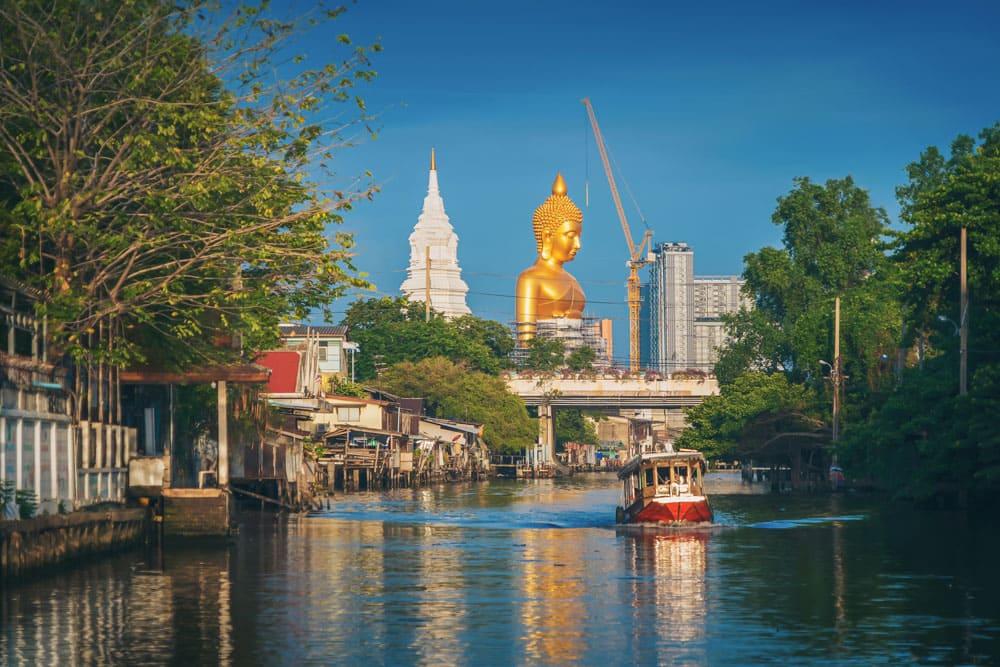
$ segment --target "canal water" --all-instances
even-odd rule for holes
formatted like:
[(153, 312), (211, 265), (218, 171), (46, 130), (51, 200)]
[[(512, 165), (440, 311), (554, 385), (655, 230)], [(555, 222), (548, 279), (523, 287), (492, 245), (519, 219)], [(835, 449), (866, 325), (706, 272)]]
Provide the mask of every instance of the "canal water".
[(872, 497), (746, 495), (737, 475), (709, 476), (717, 525), (701, 530), (624, 530), (613, 525), (618, 489), (614, 476), (594, 474), (564, 480), (496, 481), (337, 498), (329, 510), (300, 518), (247, 513), (235, 544), (125, 554), (8, 585), (0, 593), (0, 664), (436, 664), (933, 664), (987, 664), (1000, 661), (1000, 541), (995, 522), (942, 512), (922, 512)]

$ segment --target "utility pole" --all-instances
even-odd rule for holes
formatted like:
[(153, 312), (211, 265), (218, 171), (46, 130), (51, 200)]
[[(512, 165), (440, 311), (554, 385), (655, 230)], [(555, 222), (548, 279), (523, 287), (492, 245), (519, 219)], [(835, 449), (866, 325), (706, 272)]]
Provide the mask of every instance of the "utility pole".
[(431, 266), (430, 247), (425, 245), (425, 321), (429, 322), (431, 310)]
[(841, 375), (840, 336), (840, 298), (838, 295), (835, 299), (834, 330), (834, 357), (833, 366), (831, 370), (831, 379), (833, 387), (832, 428), (832, 438), (835, 443), (839, 438), (840, 395)]
[(960, 383), (959, 394), (963, 396), (967, 394), (968, 336), (968, 299), (967, 276), (967, 229), (964, 225), (961, 229), (960, 244)]

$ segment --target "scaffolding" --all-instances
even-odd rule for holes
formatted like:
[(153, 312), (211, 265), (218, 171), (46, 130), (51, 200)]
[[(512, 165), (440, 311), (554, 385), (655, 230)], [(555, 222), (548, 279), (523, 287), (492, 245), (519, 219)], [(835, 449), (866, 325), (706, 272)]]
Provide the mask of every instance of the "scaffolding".
[[(594, 369), (606, 369), (614, 365), (607, 350), (607, 344), (601, 333), (601, 322), (603, 318), (585, 317), (580, 319), (558, 318), (539, 320), (535, 322), (536, 336), (541, 339), (562, 341), (567, 354), (584, 347), (589, 347), (595, 352)], [(527, 347), (518, 347), (510, 354), (515, 366), (523, 366), (527, 359), (528, 351)], [(510, 326), (515, 336), (519, 322), (512, 322)]]

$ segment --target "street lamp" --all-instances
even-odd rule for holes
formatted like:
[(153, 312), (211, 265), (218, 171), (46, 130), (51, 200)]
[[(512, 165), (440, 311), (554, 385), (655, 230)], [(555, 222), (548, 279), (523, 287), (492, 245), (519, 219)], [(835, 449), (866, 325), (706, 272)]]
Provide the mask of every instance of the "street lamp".
[(937, 315), (937, 320), (941, 322), (946, 322), (951, 324), (954, 328), (954, 335), (959, 335), (960, 329), (959, 325), (950, 318), (944, 315)]

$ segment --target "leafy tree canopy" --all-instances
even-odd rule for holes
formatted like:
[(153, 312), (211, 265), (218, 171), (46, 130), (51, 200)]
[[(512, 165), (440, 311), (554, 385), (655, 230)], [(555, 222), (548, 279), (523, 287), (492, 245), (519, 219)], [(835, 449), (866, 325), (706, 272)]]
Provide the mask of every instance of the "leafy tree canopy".
[(527, 347), (527, 354), (523, 362), (523, 368), (539, 371), (550, 371), (564, 367), (566, 358), (565, 347), (561, 340), (549, 338), (535, 337), (529, 343)]
[(514, 345), (513, 338), (508, 329), (500, 323), (469, 316), (449, 320), (436, 313), (426, 322), (423, 304), (412, 302), (402, 297), (392, 298), (385, 297), (354, 301), (349, 308), (341, 324), (347, 326), (351, 339), (359, 344), (360, 349), (357, 357), (356, 375), (361, 381), (377, 377), (377, 366), (384, 368), (405, 361), (415, 361), (435, 357), (445, 357), (457, 363), (464, 363), (471, 369), (495, 375), (508, 364), (508, 356)]
[(572, 351), (566, 358), (566, 364), (569, 369), (576, 371), (587, 371), (593, 369), (593, 365), (596, 359), (596, 353), (590, 346), (583, 346)]
[[(900, 274), (900, 297), (906, 312), (907, 342), (918, 339), (926, 343), (927, 361), (905, 371), (897, 388), (882, 401), (874, 405), (863, 421), (848, 424), (841, 450), (846, 463), (869, 472), (902, 495), (915, 498), (948, 497), (961, 502), (973, 497), (983, 500), (995, 499), (1000, 491), (1000, 439), (996, 426), (1000, 413), (1000, 317), (996, 295), (1000, 293), (1000, 123), (981, 131), (978, 142), (964, 134), (954, 141), (948, 158), (932, 146), (907, 168), (908, 182), (897, 190), (906, 229), (900, 235), (894, 259)], [(959, 323), (959, 232), (964, 225), (968, 232), (969, 338), (969, 395), (958, 396), (958, 351), (952, 323), (939, 321), (941, 315)]]
[(368, 398), (368, 393), (362, 384), (337, 376), (333, 376), (328, 379), (326, 389), (330, 393), (340, 396), (347, 396), (359, 398)]
[(819, 185), (806, 178), (796, 179), (794, 190), (779, 199), (772, 221), (783, 228), (783, 248), (764, 248), (745, 257), (746, 292), (755, 300), (753, 312), (742, 312), (727, 318), (727, 327), (733, 343), (721, 352), (716, 371), (721, 383), (731, 382), (745, 371), (786, 372), (793, 381), (819, 380), (819, 360), (833, 361), (833, 297), (841, 296), (842, 363), (845, 373), (857, 386), (872, 388), (884, 382), (886, 370), (881, 355), (894, 355), (902, 324), (896, 291), (899, 283), (887, 254), (888, 220), (884, 210), (871, 205), (868, 194), (848, 177)]
[(428, 413), (433, 416), (469, 421), (484, 424), (484, 440), (495, 453), (516, 453), (535, 442), (538, 433), (536, 420), (530, 418), (522, 400), (510, 392), (501, 378), (466, 368), (444, 357), (430, 357), (416, 361), (402, 361), (386, 369), (380, 376), (378, 387), (400, 396), (423, 397)]
[(568, 442), (574, 442), (584, 444), (599, 444), (596, 428), (593, 422), (587, 418), (584, 412), (580, 409), (558, 408), (555, 411), (555, 432), (557, 448)]
[[(17, 279), (41, 291), (51, 334), (75, 354), (91, 353), (119, 365), (139, 361), (181, 365), (233, 356), (233, 347), (217, 345), (219, 338), (238, 335), (247, 354), (276, 344), (278, 322), (324, 307), (348, 285), (362, 286), (350, 261), (351, 236), (328, 231), (355, 200), (375, 192), (369, 185), (356, 191), (320, 188), (314, 180), (357, 123), (366, 123), (367, 111), (355, 87), (375, 77), (368, 56), (380, 46), (354, 46), (345, 34), (320, 55), (294, 55), (289, 46), (304, 28), (336, 19), (342, 10), (313, 13), (305, 22), (275, 17), (265, 2), (235, 6), (229, 18), (219, 16), (208, 1), (118, 0), (70, 0), (54, 3), (14, 0), (0, 4), (0, 264)], [(275, 77), (277, 60), (292, 63), (287, 77)]]
[[(917, 161), (908, 166), (909, 183), (896, 189), (902, 209), (900, 218), (908, 227), (900, 236), (896, 258), (902, 273), (903, 299), (909, 311), (909, 330), (951, 333), (951, 327), (942, 327), (938, 317), (943, 315), (959, 323), (959, 255), (960, 229), (965, 226), (968, 236), (968, 280), (970, 295), (971, 347), (986, 350), (1000, 350), (1000, 325), (997, 296), (1000, 292), (1000, 127), (999, 123), (980, 132), (978, 143), (964, 134), (955, 139), (947, 159), (934, 147), (927, 149)], [(970, 354), (970, 365), (984, 357)], [(946, 346), (954, 342), (939, 337), (939, 344)]]
[(699, 450), (709, 457), (751, 456), (778, 441), (786, 438), (815, 439), (816, 433), (822, 430), (822, 422), (815, 414), (815, 394), (803, 385), (791, 383), (783, 373), (748, 372), (738, 376), (732, 383), (722, 386), (720, 395), (708, 397), (699, 405), (688, 409), (687, 416), (690, 428), (683, 431), (677, 441), (677, 446)]

